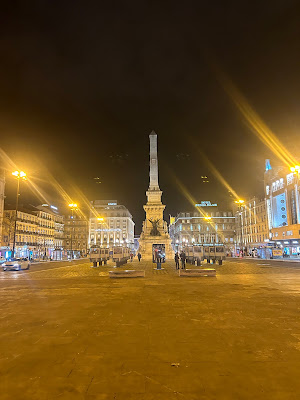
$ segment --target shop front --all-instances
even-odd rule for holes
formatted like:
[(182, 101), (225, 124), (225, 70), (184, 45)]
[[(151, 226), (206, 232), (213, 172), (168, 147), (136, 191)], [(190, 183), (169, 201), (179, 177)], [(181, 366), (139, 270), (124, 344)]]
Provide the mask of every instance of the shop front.
[(282, 252), (282, 257), (285, 258), (300, 258), (300, 241), (291, 239), (292, 240), (280, 240), (276, 241), (276, 247), (278, 247)]

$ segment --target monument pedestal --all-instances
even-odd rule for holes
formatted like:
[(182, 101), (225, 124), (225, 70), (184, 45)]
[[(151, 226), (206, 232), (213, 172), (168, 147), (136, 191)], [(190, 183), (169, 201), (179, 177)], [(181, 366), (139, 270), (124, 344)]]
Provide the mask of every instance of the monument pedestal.
[(143, 259), (148, 260), (153, 260), (153, 256), (155, 249), (161, 247), (162, 251), (164, 251), (166, 259), (171, 260), (169, 259), (173, 259), (174, 253), (171, 245), (171, 241), (170, 237), (159, 236), (145, 237), (145, 238), (141, 236), (139, 243), (139, 251), (142, 255)]

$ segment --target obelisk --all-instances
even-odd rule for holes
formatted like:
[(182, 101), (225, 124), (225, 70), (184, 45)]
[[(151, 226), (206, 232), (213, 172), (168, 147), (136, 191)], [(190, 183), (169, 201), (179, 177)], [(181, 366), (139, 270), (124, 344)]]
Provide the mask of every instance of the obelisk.
[(153, 254), (158, 250), (166, 255), (164, 256), (169, 259), (173, 257), (173, 252), (170, 237), (168, 233), (167, 223), (163, 219), (163, 212), (165, 208), (161, 201), (162, 193), (159, 186), (158, 179), (158, 166), (157, 143), (157, 135), (153, 130), (149, 136), (150, 146), (149, 187), (146, 193), (147, 197), (147, 204), (143, 206), (146, 213), (146, 218), (143, 224), (143, 227), (139, 242), (139, 250), (142, 254), (142, 257), (146, 259), (153, 259)]
[[(157, 144), (157, 135), (153, 130), (149, 136), (150, 146), (149, 174), (149, 187), (146, 193), (147, 197), (147, 204), (151, 203), (161, 203), (162, 190), (160, 191), (158, 180), (158, 167)], [(164, 205), (162, 211), (165, 207)]]
[(149, 189), (147, 190), (159, 190), (158, 177), (158, 168), (157, 147), (157, 135), (153, 130), (149, 136), (150, 142), (150, 176)]

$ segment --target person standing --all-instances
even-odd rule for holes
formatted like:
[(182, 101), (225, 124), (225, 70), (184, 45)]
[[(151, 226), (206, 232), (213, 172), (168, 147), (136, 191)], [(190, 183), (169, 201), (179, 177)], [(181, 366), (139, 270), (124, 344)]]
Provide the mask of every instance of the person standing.
[(175, 254), (175, 258), (174, 256), (176, 266), (176, 270), (179, 269), (179, 256), (177, 251)]
[(139, 263), (141, 259), (141, 257), (142, 257), (140, 252), (138, 252), (137, 256), (138, 258)]
[(182, 267), (182, 269), (185, 269), (185, 266), (186, 256), (184, 251), (182, 251), (180, 255)]

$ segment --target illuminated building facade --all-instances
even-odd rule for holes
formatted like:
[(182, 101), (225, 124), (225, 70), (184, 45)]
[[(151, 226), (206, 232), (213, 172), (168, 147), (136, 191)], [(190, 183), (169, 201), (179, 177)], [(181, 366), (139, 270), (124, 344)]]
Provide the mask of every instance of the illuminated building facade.
[[(64, 227), (64, 221), (63, 216), (59, 215), (56, 207), (45, 204), (37, 207), (29, 206), (25, 208), (20, 207), (17, 213), (17, 219), (15, 210), (8, 207), (4, 210), (3, 227), (2, 246), (7, 248), (7, 251), (12, 251), (14, 235), (15, 233), (16, 251), (16, 257), (27, 257), (33, 259), (62, 259)], [(16, 232), (15, 229), (15, 218), (16, 220)]]
[(267, 213), (270, 232), (270, 240), (273, 245), (282, 248), (284, 257), (294, 257), (300, 254), (300, 219), (299, 196), (299, 176), (298, 171), (294, 173), (287, 167), (272, 167), (267, 159), (266, 169), (264, 177), (264, 181)]
[(205, 216), (198, 212), (181, 212), (176, 217), (171, 219), (169, 229), (170, 235), (172, 239), (172, 243), (174, 250), (179, 251), (186, 245), (201, 244), (208, 245), (210, 244), (221, 243), (226, 246), (226, 251), (230, 253), (235, 251), (235, 217), (232, 210), (224, 211), (219, 210), (216, 204), (207, 204), (205, 211)]
[(93, 245), (97, 245), (109, 247), (116, 245), (123, 245), (133, 248), (134, 244), (134, 224), (131, 213), (129, 211), (124, 205), (118, 205), (117, 200), (96, 200), (91, 202), (93, 209), (91, 212), (89, 222), (89, 247)]
[(69, 254), (72, 250), (74, 258), (81, 257), (85, 257), (87, 254), (88, 243), (89, 225), (88, 219), (86, 217), (75, 212), (73, 215), (70, 214), (65, 217), (65, 231), (64, 248)]
[(5, 178), (3, 169), (0, 168), (0, 245), (2, 242), (2, 233), (3, 227), (4, 209), (4, 201), (5, 183)]
[(269, 232), (268, 219), (265, 199), (261, 200), (254, 197), (241, 205), (240, 209), (236, 213), (236, 234), (237, 248), (241, 250), (242, 249), (248, 254), (252, 254), (252, 251), (266, 246), (269, 241)]

